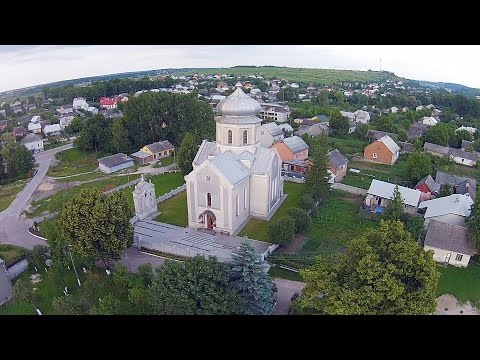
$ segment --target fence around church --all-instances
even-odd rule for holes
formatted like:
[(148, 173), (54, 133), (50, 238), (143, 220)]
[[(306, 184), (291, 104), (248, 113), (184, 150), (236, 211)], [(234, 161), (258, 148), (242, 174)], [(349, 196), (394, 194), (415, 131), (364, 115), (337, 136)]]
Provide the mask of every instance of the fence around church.
[(104, 194), (108, 194), (114, 192), (116, 192), (124, 189), (133, 185), (135, 185), (141, 181), (141, 178), (139, 178), (119, 186), (115, 188), (105, 191)]
[(157, 198), (157, 201), (156, 199), (157, 204), (165, 201), (176, 195), (185, 190), (186, 190), (186, 184), (184, 184), (179, 187), (175, 189), (170, 191), (170, 192), (163, 195)]

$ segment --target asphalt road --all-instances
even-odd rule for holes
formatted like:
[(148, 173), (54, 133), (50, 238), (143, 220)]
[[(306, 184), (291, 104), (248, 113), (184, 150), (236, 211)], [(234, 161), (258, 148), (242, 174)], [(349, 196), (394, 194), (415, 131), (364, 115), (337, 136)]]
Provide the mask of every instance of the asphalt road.
[(21, 246), (31, 250), (35, 244), (44, 244), (44, 241), (29, 234), (27, 231), (34, 221), (20, 217), (21, 214), (30, 202), (30, 200), (35, 190), (44, 178), (49, 168), (50, 164), (56, 153), (72, 148), (72, 143), (66, 145), (42, 152), (34, 155), (38, 166), (36, 175), (31, 179), (10, 205), (9, 207), (0, 213), (0, 243), (11, 244)]

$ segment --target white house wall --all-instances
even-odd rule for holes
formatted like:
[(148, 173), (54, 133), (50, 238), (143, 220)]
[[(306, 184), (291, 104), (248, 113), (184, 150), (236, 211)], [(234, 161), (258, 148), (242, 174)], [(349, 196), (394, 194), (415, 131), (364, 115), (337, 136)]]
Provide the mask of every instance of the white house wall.
[(33, 151), (33, 152), (37, 152), (44, 151), (44, 149), (43, 140), (41, 141), (36, 141), (28, 143), (23, 144), (27, 149)]
[[(432, 250), (434, 251), (433, 257), (434, 261), (441, 263), (444, 263), (446, 259), (448, 253), (452, 254), (451, 255), (449, 262), (449, 264), (460, 267), (466, 267), (468, 264), (470, 259), (470, 255), (468, 255), (451, 251), (432, 247), (425, 245), (424, 248), (425, 251)], [(455, 259), (458, 253), (459, 254), (463, 255), (462, 260), (460, 261), (455, 260)]]
[(431, 220), (435, 220), (440, 222), (449, 224), (454, 225), (465, 226), (465, 217), (461, 216), (462, 215), (451, 214), (448, 214), (444, 215), (427, 218), (425, 218), (425, 224), (424, 222), (425, 228), (426, 228)]
[(250, 190), (251, 188), (250, 197), (250, 210), (253, 215), (263, 215), (268, 213), (268, 197), (269, 191), (265, 189), (269, 189), (268, 184), (268, 177), (261, 175), (252, 175), (250, 178)]
[(471, 160), (470, 160), (459, 157), (450, 156), (451, 159), (456, 163), (467, 166), (471, 167), (475, 166), (476, 162), (477, 161)]

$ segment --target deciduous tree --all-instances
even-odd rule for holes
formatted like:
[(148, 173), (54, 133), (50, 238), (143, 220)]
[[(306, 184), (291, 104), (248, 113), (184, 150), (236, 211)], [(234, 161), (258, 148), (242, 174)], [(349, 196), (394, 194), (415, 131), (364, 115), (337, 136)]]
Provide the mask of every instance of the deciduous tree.
[(393, 196), (389, 201), (385, 210), (384, 217), (387, 220), (399, 220), (403, 214), (404, 213), (404, 209), (403, 200), (397, 184), (394, 189)]
[(182, 173), (182, 175), (186, 175), (192, 171), (193, 169), (192, 163), (195, 156), (198, 151), (198, 138), (192, 133), (187, 132), (184, 137), (181, 143), (178, 154), (177, 162), (180, 169)]
[(408, 176), (411, 181), (416, 182), (428, 175), (431, 175), (433, 172), (433, 164), (430, 157), (425, 153), (417, 151), (409, 155), (407, 159)]
[(295, 220), (290, 216), (285, 216), (271, 223), (268, 230), (269, 237), (272, 242), (279, 245), (288, 245), (293, 239), (295, 231)]
[(287, 210), (287, 215), (293, 218), (295, 223), (294, 230), (295, 233), (306, 232), (310, 229), (312, 223), (312, 219), (311, 218), (306, 210), (299, 208), (291, 208)]

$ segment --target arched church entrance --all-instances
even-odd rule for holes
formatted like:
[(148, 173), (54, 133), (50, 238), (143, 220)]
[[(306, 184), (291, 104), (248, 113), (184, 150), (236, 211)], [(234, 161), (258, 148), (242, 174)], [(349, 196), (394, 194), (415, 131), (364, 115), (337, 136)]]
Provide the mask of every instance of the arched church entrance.
[(205, 210), (199, 217), (199, 218), (206, 228), (212, 230), (216, 225), (216, 218), (214, 213), (208, 210)]

